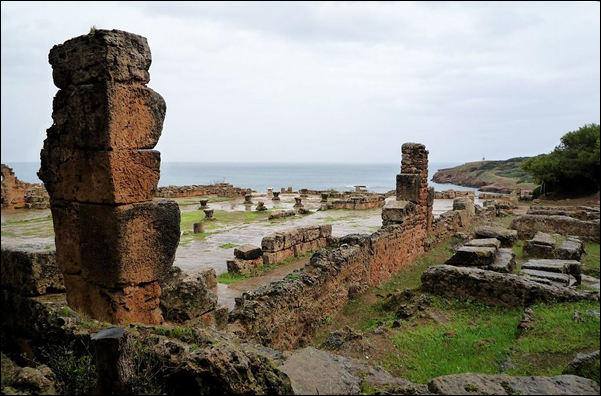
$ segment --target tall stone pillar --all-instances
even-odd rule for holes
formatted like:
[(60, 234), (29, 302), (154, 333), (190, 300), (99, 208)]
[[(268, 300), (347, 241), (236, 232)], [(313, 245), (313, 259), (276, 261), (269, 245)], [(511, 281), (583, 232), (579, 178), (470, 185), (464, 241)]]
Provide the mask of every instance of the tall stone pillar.
[(150, 324), (160, 323), (162, 318), (159, 306), (160, 289), (159, 281), (167, 275), (172, 265), (180, 234), (180, 211), (175, 201), (153, 200), (160, 175), (160, 153), (153, 150), (161, 134), (166, 108), (163, 98), (148, 87), (151, 54), (145, 37), (117, 30), (97, 30), (92, 33), (74, 38), (52, 48), (49, 55), (55, 85), (59, 88), (53, 103), (53, 125), (48, 129), (41, 155), (41, 167), (38, 174), (50, 194), (58, 264), (64, 276), (68, 305), (96, 319), (116, 323), (138, 322)]
[(424, 231), (429, 230), (432, 217), (433, 191), (428, 191), (428, 152), (423, 144), (415, 143), (404, 143), (401, 149), (402, 154), (401, 167), (401, 172), (396, 177), (396, 201), (388, 203), (383, 209), (382, 215), (383, 219), (383, 225), (403, 224), (410, 218), (413, 222), (413, 226), (420, 224), (424, 226)]

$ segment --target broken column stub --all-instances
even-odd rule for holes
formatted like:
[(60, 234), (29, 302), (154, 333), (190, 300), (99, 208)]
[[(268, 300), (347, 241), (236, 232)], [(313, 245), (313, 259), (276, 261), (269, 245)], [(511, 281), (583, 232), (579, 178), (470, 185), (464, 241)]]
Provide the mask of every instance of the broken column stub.
[(147, 86), (151, 56), (146, 38), (119, 30), (96, 30), (90, 34), (74, 38), (52, 48), (49, 55), (55, 85), (60, 88), (53, 102), (53, 124), (48, 130), (41, 156), (40, 176), (51, 197), (58, 265), (65, 279), (68, 304), (96, 319), (117, 323), (128, 322), (158, 323), (162, 321), (159, 303), (161, 289), (159, 283), (169, 272), (179, 240), (180, 213), (178, 205), (173, 201), (153, 200), (160, 175), (160, 153), (153, 150), (161, 134), (166, 108), (163, 98)]

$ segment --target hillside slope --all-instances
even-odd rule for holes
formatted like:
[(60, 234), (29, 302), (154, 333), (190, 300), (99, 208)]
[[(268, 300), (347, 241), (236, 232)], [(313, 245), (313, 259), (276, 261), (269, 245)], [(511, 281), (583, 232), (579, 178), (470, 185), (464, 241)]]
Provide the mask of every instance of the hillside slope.
[(520, 165), (527, 157), (519, 157), (501, 161), (484, 161), (470, 162), (456, 167), (437, 170), (431, 181), (438, 183), (449, 183), (469, 187), (473, 187), (478, 188), (482, 191), (492, 192), (509, 193), (517, 188), (528, 189), (534, 189), (535, 185), (534, 180), (530, 174), (521, 169)]

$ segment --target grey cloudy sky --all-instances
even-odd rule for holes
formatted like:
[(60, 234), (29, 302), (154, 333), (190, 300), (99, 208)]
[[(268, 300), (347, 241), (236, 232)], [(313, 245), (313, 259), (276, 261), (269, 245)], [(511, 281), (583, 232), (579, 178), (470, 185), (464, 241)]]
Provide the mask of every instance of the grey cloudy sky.
[(147, 37), (153, 56), (149, 86), (165, 97), (168, 113), (158, 147), (164, 161), (342, 162), (400, 162), (399, 148), (404, 141), (426, 143), (432, 162), (460, 162), (534, 155), (552, 150), (562, 135), (588, 123), (600, 123), (600, 2), (285, 2), (214, 3), (206, 2), (1, 2), (1, 162), (38, 161), (46, 129), (51, 125), (51, 103), (57, 89), (53, 84), (47, 57), (51, 46), (88, 32), (91, 26), (129, 31)]

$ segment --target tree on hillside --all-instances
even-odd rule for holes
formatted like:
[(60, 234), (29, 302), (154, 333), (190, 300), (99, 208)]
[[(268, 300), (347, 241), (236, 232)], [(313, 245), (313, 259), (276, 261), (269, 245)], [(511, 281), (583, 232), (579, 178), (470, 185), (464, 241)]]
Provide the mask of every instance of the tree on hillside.
[(586, 124), (575, 131), (569, 132), (561, 138), (561, 142), (550, 154), (544, 154), (525, 160), (522, 164), (522, 168), (531, 173), (546, 191), (555, 191), (567, 193), (572, 192), (589, 192), (595, 189), (599, 191), (601, 167), (600, 154), (600, 126), (596, 124)]

